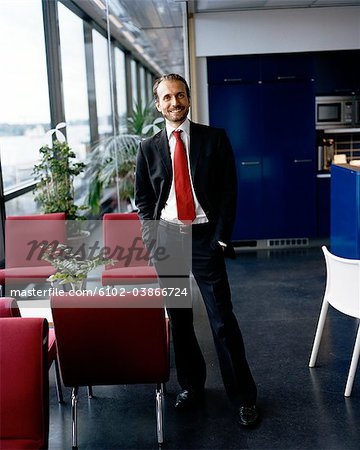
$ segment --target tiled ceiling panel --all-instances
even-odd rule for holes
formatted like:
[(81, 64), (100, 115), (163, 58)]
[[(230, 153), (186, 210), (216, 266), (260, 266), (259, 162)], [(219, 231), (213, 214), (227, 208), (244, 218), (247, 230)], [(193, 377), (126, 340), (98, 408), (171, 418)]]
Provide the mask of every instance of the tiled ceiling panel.
[[(158, 66), (162, 72), (176, 72), (184, 74), (183, 16), (185, 0), (109, 0), (112, 9), (118, 18), (132, 34), (135, 38), (136, 43), (141, 45), (145, 52)], [(360, 6), (360, 0), (189, 0), (188, 5), (191, 12), (201, 13), (246, 10), (244, 11), (283, 8), (313, 8), (343, 6)]]
[(360, 0), (193, 0), (192, 3), (194, 4), (196, 12), (224, 11), (235, 10), (271, 9), (274, 8), (295, 8), (318, 7), (341, 6), (355, 6), (360, 5)]
[(120, 17), (119, 19), (126, 23), (140, 42), (142, 46), (158, 64), (164, 72), (178, 72), (183, 73), (184, 69), (183, 36), (182, 4), (173, 0), (116, 0), (126, 12), (128, 18)]

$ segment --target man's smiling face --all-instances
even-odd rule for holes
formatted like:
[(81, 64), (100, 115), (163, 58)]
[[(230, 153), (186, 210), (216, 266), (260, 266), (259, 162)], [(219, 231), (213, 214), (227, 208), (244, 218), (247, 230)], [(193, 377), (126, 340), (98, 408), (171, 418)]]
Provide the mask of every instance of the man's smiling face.
[(163, 80), (157, 88), (158, 100), (155, 104), (157, 109), (163, 116), (170, 125), (176, 128), (185, 120), (188, 114), (190, 106), (190, 100), (186, 91), (186, 87), (182, 81), (178, 80)]

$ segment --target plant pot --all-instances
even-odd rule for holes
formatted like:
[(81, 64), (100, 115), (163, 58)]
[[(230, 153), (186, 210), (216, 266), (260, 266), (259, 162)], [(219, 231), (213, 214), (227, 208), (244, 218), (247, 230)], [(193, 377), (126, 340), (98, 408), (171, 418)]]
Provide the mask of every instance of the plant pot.
[(85, 289), (86, 283), (86, 279), (70, 283), (71, 287), (71, 290), (75, 292), (82, 291)]
[(86, 244), (88, 239), (90, 235), (90, 231), (86, 230), (80, 230), (78, 234), (73, 236), (68, 236), (66, 244), (70, 247), (71, 247), (74, 254), (79, 254), (81, 257), (81, 259), (85, 260), (87, 256), (88, 253)]

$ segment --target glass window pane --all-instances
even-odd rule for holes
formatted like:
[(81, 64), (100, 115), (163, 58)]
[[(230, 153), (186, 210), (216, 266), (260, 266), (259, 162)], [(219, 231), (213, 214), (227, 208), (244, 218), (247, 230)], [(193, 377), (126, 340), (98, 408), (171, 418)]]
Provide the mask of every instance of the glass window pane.
[(140, 66), (140, 83), (141, 95), (141, 99), (142, 105), (148, 104), (147, 103), (146, 87), (146, 83), (145, 76), (146, 76), (144, 67)]
[(115, 59), (116, 81), (117, 102), (118, 116), (119, 132), (126, 132), (127, 124), (127, 96), (126, 89), (125, 66), (125, 55), (119, 48), (115, 48)]
[(61, 50), (62, 70), (65, 115), (67, 126), (67, 140), (69, 144), (75, 152), (78, 160), (84, 160), (90, 143), (90, 129), (87, 90), (84, 37), (83, 26), (83, 21), (62, 4), (59, 2), (59, 21)]
[(21, 215), (29, 215), (34, 214), (41, 213), (40, 207), (38, 203), (34, 201), (34, 195), (32, 191), (12, 199), (6, 202), (5, 203), (5, 210), (7, 216), (16, 215), (16, 216)]
[(131, 60), (131, 75), (132, 95), (132, 102), (133, 106), (137, 104), (138, 100), (137, 78), (137, 64), (135, 60)]
[(96, 95), (97, 110), (99, 127), (99, 138), (108, 136), (112, 134), (112, 117), (111, 108), (110, 85), (108, 55), (107, 40), (100, 33), (93, 29), (93, 39), (94, 61)]
[(153, 86), (153, 81), (152, 74), (149, 72), (147, 72), (147, 79), (149, 100), (150, 102), (153, 98), (152, 88)]
[(39, 157), (39, 148), (45, 143), (49, 143), (49, 139), (45, 138), (45, 132), (50, 129), (50, 116), (47, 73), (42, 11), (42, 5), (40, 0), (29, 0), (25, 1), (11, 0), (1, 0), (0, 9), (0, 59), (2, 69), (0, 73), (0, 150), (5, 188), (30, 180), (33, 166)]

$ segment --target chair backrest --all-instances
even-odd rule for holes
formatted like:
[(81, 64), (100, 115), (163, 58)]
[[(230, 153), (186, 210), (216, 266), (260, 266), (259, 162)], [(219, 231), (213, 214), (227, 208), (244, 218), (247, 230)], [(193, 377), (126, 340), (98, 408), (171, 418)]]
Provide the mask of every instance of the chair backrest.
[(21, 267), (47, 266), (49, 263), (40, 259), (41, 244), (54, 242), (63, 243), (66, 241), (66, 236), (65, 213), (52, 213), (50, 214), (44, 214), (17, 216), (7, 216), (6, 221), (5, 236), (6, 268)]
[(49, 421), (48, 374), (47, 354), (48, 348), (47, 340), (48, 334), (48, 324), (46, 319), (34, 318), (0, 318), (0, 401), (1, 409), (0, 432), (0, 448), (8, 449), (31, 448), (47, 448), (48, 443)]
[(14, 298), (8, 297), (0, 297), (0, 318), (11, 317), (21, 317), (20, 309), (19, 308), (17, 302)]
[(343, 313), (356, 318), (360, 318), (360, 260), (348, 259), (336, 256), (329, 252), (327, 248), (323, 245), (322, 249), (325, 256), (327, 272), (327, 279), (326, 284), (325, 297), (332, 306)]
[(52, 297), (51, 302), (52, 312), (57, 341), (59, 359), (63, 381), (66, 386), (105, 385), (143, 383), (158, 383), (167, 381), (169, 374), (169, 353), (167, 328), (162, 298), (153, 296), (135, 296), (131, 293), (123, 296), (116, 295), (112, 296), (89, 295), (83, 294), (72, 296), (68, 295)]
[(103, 216), (104, 245), (110, 249), (110, 257), (120, 261), (112, 266), (107, 266), (107, 268), (146, 266), (148, 265), (148, 252), (142, 240), (141, 223), (137, 213), (108, 213)]

